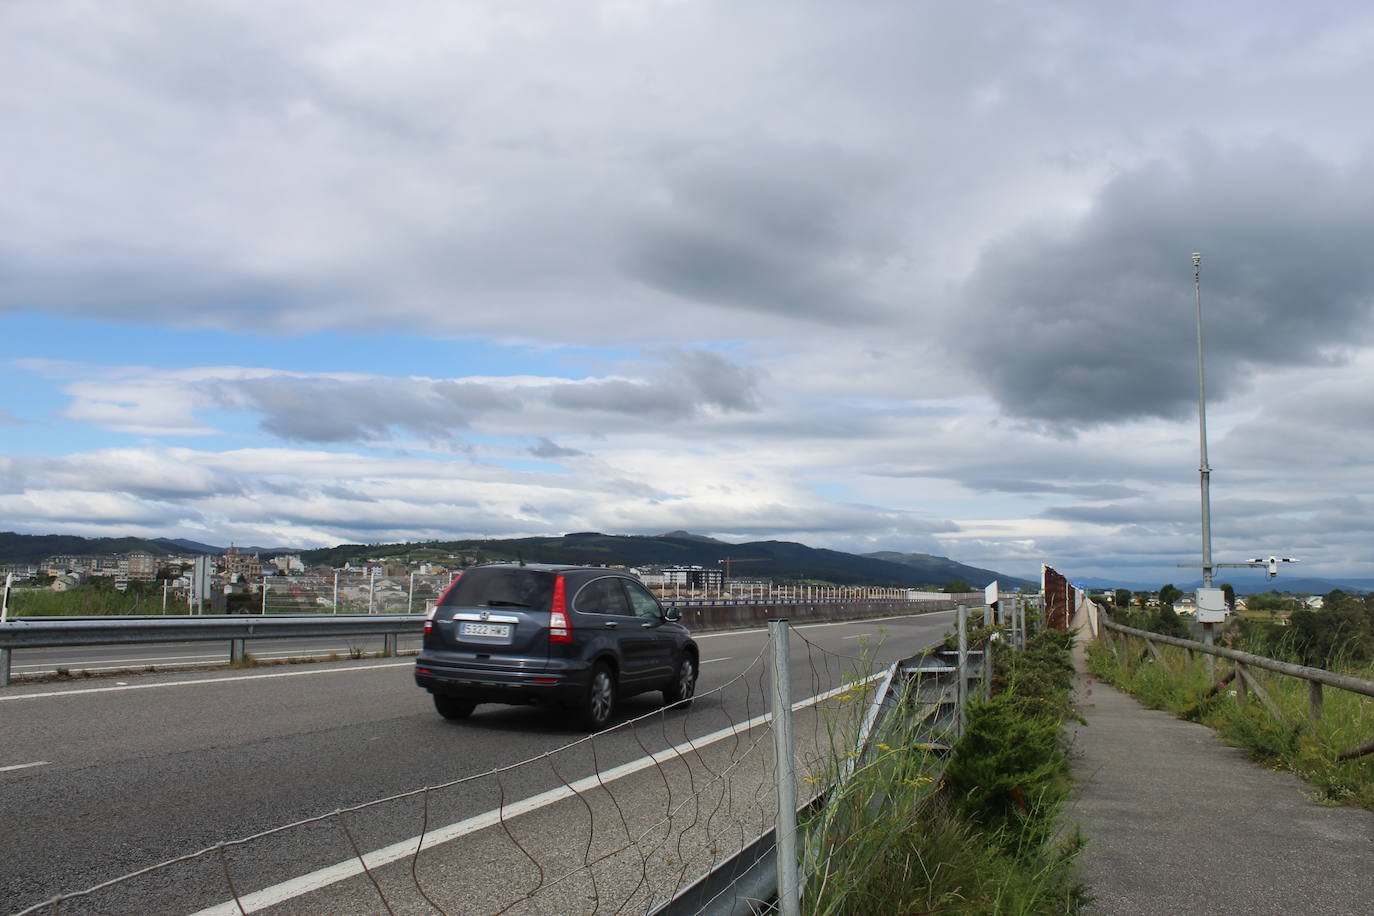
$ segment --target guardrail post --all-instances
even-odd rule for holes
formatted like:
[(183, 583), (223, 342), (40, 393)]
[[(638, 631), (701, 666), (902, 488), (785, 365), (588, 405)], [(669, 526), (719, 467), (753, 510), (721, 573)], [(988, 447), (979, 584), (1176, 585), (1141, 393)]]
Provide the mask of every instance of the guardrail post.
[(993, 660), (993, 640), (990, 633), (984, 640), (984, 646), (982, 664), (982, 677), (983, 697), (984, 701), (991, 700)]
[(768, 621), (770, 645), (770, 693), (776, 764), (778, 810), (776, 828), (776, 862), (778, 882), (779, 910), (784, 916), (800, 916), (800, 890), (796, 836), (795, 753), (792, 728), (789, 644), (789, 624), (786, 618)]
[(968, 636), (967, 632), (968, 608), (963, 604), (957, 606), (957, 652), (958, 650), (956, 701), (957, 705), (956, 726), (956, 735), (962, 738), (966, 722), (965, 707), (968, 691)]
[(0, 686), (8, 686), (11, 681), (11, 650), (7, 648), (0, 648)]
[(386, 633), (384, 636), (384, 642), (383, 653), (384, 657), (395, 657), (397, 654), (397, 641), (398, 637), (396, 633)]
[(1321, 719), (1323, 714), (1323, 686), (1320, 682), (1308, 680), (1308, 687), (1309, 709), (1311, 720), (1315, 723)]
[(246, 656), (245, 639), (230, 639), (230, 664), (235, 664), (244, 663)]

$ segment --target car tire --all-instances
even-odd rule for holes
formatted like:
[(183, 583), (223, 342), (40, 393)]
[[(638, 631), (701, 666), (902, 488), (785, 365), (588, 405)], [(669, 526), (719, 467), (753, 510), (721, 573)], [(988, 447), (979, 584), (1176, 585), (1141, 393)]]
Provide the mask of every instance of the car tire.
[(441, 716), (448, 720), (463, 720), (469, 718), (476, 706), (475, 702), (454, 697), (435, 694), (433, 698), (436, 709)]
[(590, 731), (600, 731), (606, 728), (613, 714), (616, 698), (617, 686), (614, 674), (606, 664), (600, 663), (593, 668), (578, 711), (581, 724)]
[(696, 682), (698, 674), (698, 668), (693, 657), (685, 654), (678, 663), (672, 682), (662, 690), (666, 706), (677, 704), (683, 707), (690, 705), (694, 695)]

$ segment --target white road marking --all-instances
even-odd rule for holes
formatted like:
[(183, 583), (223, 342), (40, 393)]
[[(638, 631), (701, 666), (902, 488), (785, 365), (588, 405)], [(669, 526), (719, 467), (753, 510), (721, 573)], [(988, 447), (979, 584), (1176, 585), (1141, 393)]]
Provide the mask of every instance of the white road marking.
[(134, 685), (75, 689), (71, 690), (0, 696), (0, 702), (24, 700), (51, 697), (69, 697), (98, 693), (185, 686), (279, 678), (366, 671), (388, 668), (414, 666), (414, 661), (328, 669), (297, 671), (266, 674), (243, 675)]
[(14, 771), (44, 765), (48, 765), (49, 761), (39, 761), (28, 763), (4, 766), (0, 766), (0, 772)]
[(701, 664), (707, 664), (726, 661), (731, 659), (733, 657), (721, 657), (719, 658), (705, 659), (701, 661)]
[[(59, 666), (52, 662), (12, 665), (13, 670), (30, 669), (27, 673), (52, 673), (58, 666), (73, 671), (117, 670), (121, 668), (150, 666), (204, 660), (210, 663), (223, 663), (227, 658), (227, 653), (217, 653), (210, 655), (162, 656), (125, 659), (96, 659), (103, 664), (99, 667), (83, 666), (78, 659)], [(277, 651), (262, 653), (251, 653), (257, 658), (299, 658), (326, 657), (331, 654), (347, 655), (353, 647), (345, 646), (333, 649), (313, 650), (306, 652)]]
[[(362, 873), (364, 862), (368, 869), (378, 868), (437, 845), (451, 841), (537, 809), (597, 788), (665, 762), (672, 762), (686, 753), (731, 737), (769, 721), (772, 714), (761, 714), (743, 722), (559, 787), (428, 832), (422, 837), (416, 836), (364, 854), (361, 862), (355, 857), (241, 897), (197, 912), (191, 916), (235, 916), (258, 911), (312, 892)], [(793, 704), (793, 711), (799, 710), (854, 689), (855, 683), (849, 683)], [(885, 676), (884, 671), (856, 683), (869, 683)]]
[[(134, 668), (145, 668), (162, 666), (193, 667), (197, 663), (171, 661), (167, 658), (132, 659), (125, 663), (94, 667), (71, 664), (60, 666), (71, 672), (125, 671)], [(285, 658), (289, 659), (328, 658), (332, 655), (343, 657), (349, 653), (348, 648), (331, 652), (309, 653), (252, 653), (254, 658), (265, 660)], [(29, 665), (27, 666), (14, 666), (35, 669), (23, 672), (28, 675), (55, 674), (58, 668)], [(193, 658), (214, 659), (197, 664), (210, 665), (222, 665), (227, 663), (227, 654), (219, 654), (212, 656), (198, 656)], [(413, 648), (400, 645), (398, 652), (414, 652)]]

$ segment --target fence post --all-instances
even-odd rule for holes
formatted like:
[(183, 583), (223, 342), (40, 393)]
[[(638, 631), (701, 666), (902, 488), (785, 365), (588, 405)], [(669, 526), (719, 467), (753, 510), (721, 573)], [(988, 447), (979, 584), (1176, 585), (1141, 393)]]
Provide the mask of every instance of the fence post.
[(334, 614), (338, 614), (338, 589), (339, 575), (337, 571), (333, 575), (333, 587), (332, 610)]
[(775, 832), (779, 909), (783, 916), (800, 916), (800, 891), (796, 835), (795, 754), (792, 729), (789, 646), (789, 624), (786, 618), (768, 621), (770, 645), (770, 694), (776, 763), (778, 812)]
[(1314, 724), (1322, 718), (1323, 712), (1323, 686), (1320, 682), (1314, 681), (1308, 681), (1309, 707), (1310, 717)]
[(261, 614), (265, 616), (266, 614), (268, 589), (268, 580), (266, 576), (264, 576), (261, 584), (262, 591)]
[(374, 567), (370, 572), (369, 584), (368, 609), (367, 613), (371, 616), (374, 612), (374, 606), (376, 578), (376, 570)]
[[(1242, 708), (1246, 708), (1248, 701), (1248, 695), (1246, 679), (1244, 675), (1247, 673), (1244, 665), (1236, 661), (1235, 666), (1236, 669), (1235, 686), (1237, 705)], [(1212, 655), (1207, 657), (1211, 659)]]
[(407, 608), (407, 613), (413, 613), (413, 602), (415, 587), (415, 573), (413, 569), (409, 575), (409, 586)]
[(957, 705), (956, 728), (956, 735), (962, 738), (966, 721), (964, 708), (968, 691), (968, 649), (967, 628), (968, 610), (966, 605), (957, 605), (957, 642), (958, 662), (956, 700)]

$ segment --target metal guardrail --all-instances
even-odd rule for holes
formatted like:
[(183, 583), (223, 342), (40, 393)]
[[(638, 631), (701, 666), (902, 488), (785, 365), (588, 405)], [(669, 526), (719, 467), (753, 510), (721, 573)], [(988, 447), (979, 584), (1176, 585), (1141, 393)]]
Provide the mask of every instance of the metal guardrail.
[[(1206, 644), (1129, 627), (1103, 618), (1102, 623), (1105, 630), (1125, 636), (1144, 639), (1158, 659), (1158, 654), (1152, 644), (1157, 643), (1230, 660), (1235, 664), (1234, 670), (1213, 691), (1233, 679), (1237, 680), (1237, 699), (1242, 705), (1247, 701), (1247, 691), (1253, 691), (1276, 719), (1284, 718), (1280, 711), (1248, 669), (1255, 668), (1307, 681), (1310, 719), (1321, 719), (1323, 703), (1322, 685), (1374, 698), (1374, 681), (1274, 659), (1220, 646)], [(1341, 759), (1349, 759), (1374, 753), (1374, 740), (1337, 755)]]
[(365, 616), (324, 615), (303, 617), (249, 616), (216, 617), (194, 616), (130, 618), (12, 618), (0, 625), (0, 687), (10, 684), (11, 653), (13, 649), (194, 641), (230, 643), (229, 663), (245, 659), (245, 641), (251, 639), (335, 636), (384, 636), (384, 652), (395, 654), (398, 634), (420, 632), (425, 619), (423, 614), (389, 614)]
[[(396, 636), (420, 631), (426, 615), (392, 613), (372, 615), (225, 615), (53, 617), (12, 618), (0, 623), (0, 687), (11, 683), (11, 652), (16, 649), (195, 641), (230, 642), (229, 664), (245, 659), (245, 639), (383, 635), (385, 652), (396, 653)], [(897, 605), (912, 606), (928, 612), (947, 608), (947, 602), (876, 598), (829, 603), (800, 599), (754, 604), (740, 601), (670, 600), (664, 604), (681, 610), (684, 624), (711, 630), (756, 624), (775, 618), (777, 608), (788, 607), (788, 614), (796, 619), (844, 618), (880, 614)]]

